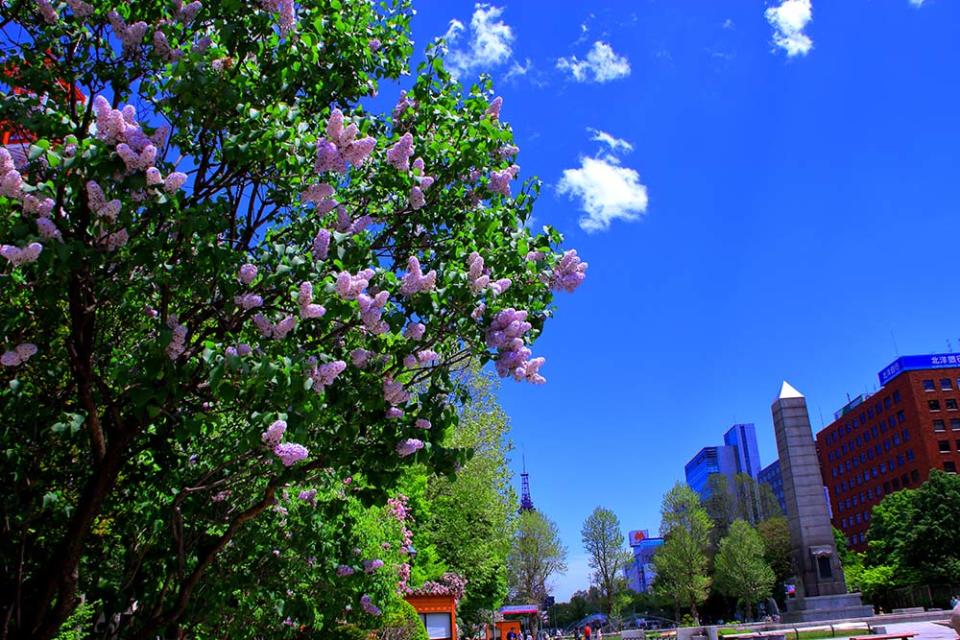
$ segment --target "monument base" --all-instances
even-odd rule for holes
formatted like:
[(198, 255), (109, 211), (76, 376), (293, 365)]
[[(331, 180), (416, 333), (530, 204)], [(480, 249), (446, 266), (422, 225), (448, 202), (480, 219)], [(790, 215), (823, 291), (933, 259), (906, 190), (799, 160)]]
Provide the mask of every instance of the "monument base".
[(870, 617), (874, 615), (873, 606), (862, 604), (861, 593), (848, 593), (846, 594), (798, 598), (787, 602), (787, 611), (782, 613), (782, 621), (786, 623), (813, 622), (855, 618)]

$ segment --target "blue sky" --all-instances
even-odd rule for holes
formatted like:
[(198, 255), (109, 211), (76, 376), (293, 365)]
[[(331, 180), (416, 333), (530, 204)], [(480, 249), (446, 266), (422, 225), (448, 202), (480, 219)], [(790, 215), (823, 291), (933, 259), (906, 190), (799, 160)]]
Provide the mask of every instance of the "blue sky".
[(815, 428), (850, 396), (875, 388), (876, 373), (899, 354), (960, 350), (960, 251), (960, 74), (960, 3), (953, 0), (811, 0), (762, 1), (654, 0), (575, 2), (527, 0), (480, 5), (454, 0), (420, 0), (413, 28), (419, 47), (449, 31), (451, 58), (464, 81), (488, 71), (504, 99), (503, 118), (514, 126), (523, 176), (540, 176), (545, 189), (536, 209), (537, 222), (557, 226), (590, 265), (586, 282), (574, 295), (560, 294), (557, 313), (534, 350), (547, 358), (545, 387), (505, 383), (500, 397), (512, 420), (514, 442), (526, 456), (536, 506), (557, 522), (569, 551), (570, 571), (553, 582), (559, 600), (589, 583), (579, 532), (582, 521), (597, 504), (614, 509), (625, 529), (658, 527), (660, 496), (683, 475), (683, 464), (702, 446), (720, 442), (724, 430), (736, 421), (756, 422), (763, 464), (776, 458), (769, 406), (783, 378), (807, 394)]

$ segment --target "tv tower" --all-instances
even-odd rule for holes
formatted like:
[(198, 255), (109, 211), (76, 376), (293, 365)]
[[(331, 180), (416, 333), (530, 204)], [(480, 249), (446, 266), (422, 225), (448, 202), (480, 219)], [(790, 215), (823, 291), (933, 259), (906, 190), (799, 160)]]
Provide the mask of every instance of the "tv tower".
[(519, 513), (535, 511), (530, 492), (529, 483), (529, 475), (526, 471), (525, 464), (525, 455), (523, 458), (523, 470), (521, 474), (521, 495)]

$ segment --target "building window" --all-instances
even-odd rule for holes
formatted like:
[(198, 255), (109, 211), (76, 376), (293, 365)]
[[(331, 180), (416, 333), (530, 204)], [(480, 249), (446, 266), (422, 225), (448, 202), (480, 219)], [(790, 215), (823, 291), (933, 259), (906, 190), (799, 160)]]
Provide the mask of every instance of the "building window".
[(904, 429), (901, 433), (901, 435), (903, 442), (908, 442), (910, 438), (909, 429)]
[(944, 471), (948, 473), (956, 473), (956, 464), (952, 461), (945, 461), (943, 465)]
[(897, 455), (897, 464), (898, 468), (903, 466), (905, 464), (905, 460), (903, 455)]
[(894, 390), (893, 395), (892, 393), (893, 402), (898, 404), (901, 400), (901, 394), (899, 390)]
[(912, 469), (910, 476), (912, 481), (917, 482), (919, 482), (920, 475), (919, 474), (919, 470), (915, 469), (913, 471)]
[(449, 613), (421, 613), (420, 617), (427, 631), (428, 637), (432, 640), (436, 640), (452, 637), (451, 621), (451, 617)]
[(930, 379), (926, 379), (922, 381), (923, 390), (928, 392), (935, 391), (935, 385), (934, 380)]
[[(944, 420), (933, 420), (933, 428), (935, 432), (945, 432), (946, 428)], [(960, 419), (956, 421), (960, 424)]]
[(880, 473), (886, 473), (886, 463), (880, 463), (879, 468), (880, 466)]
[(956, 442), (957, 450), (960, 451), (960, 440), (957, 440)]
[(928, 401), (928, 407), (931, 412), (940, 411), (941, 408), (939, 400), (936, 399)]
[[(912, 461), (915, 459), (915, 455), (913, 449), (909, 449), (906, 453), (906, 458), (908, 461)], [(957, 442), (960, 443), (960, 441)]]
[(951, 451), (950, 446), (950, 442), (946, 440), (938, 440), (939, 453), (948, 453)]
[(905, 412), (902, 410), (897, 413), (897, 423), (901, 423), (905, 422)]
[(877, 438), (878, 436), (878, 427), (876, 426), (874, 426), (871, 431), (873, 438)]
[(944, 378), (940, 380), (941, 390), (948, 391), (953, 389), (952, 380), (949, 378)]
[(885, 409), (889, 409), (891, 405), (891, 400), (890, 396), (886, 396), (883, 401), (883, 404)]
[(898, 478), (894, 478), (892, 481), (892, 487), (894, 491), (896, 491), (900, 489), (900, 482)]
[(874, 412), (873, 408), (868, 408), (868, 412), (867, 413), (868, 419), (872, 420), (874, 417)]
[(958, 403), (956, 399), (952, 398), (945, 399), (945, 406), (948, 411), (954, 411), (958, 410)]
[(950, 422), (951, 430), (956, 431), (960, 431), (960, 418), (954, 418), (950, 420)]
[(883, 490), (885, 494), (889, 494), (891, 490), (891, 485), (889, 481), (883, 483)]
[(898, 434), (894, 434), (892, 440), (893, 447), (894, 446), (898, 446), (900, 443), (900, 435)]

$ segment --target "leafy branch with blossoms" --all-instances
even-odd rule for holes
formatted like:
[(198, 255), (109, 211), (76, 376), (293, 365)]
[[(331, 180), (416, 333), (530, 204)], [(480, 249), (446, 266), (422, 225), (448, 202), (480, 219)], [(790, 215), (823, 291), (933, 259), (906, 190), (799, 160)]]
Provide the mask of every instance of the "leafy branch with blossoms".
[[(262, 609), (315, 598), (297, 614), (298, 624), (318, 628), (372, 612), (391, 589), (336, 580), (363, 510), (382, 503), (412, 460), (437, 473), (454, 473), (468, 453), (442, 444), (458, 413), (449, 400), (459, 389), (450, 371), (469, 358), (493, 363), (500, 375), (542, 384), (544, 359), (533, 357), (532, 346), (551, 312), (554, 291), (572, 291), (583, 281), (586, 266), (552, 228), (536, 234), (527, 227), (539, 184), (531, 179), (518, 186), (517, 147), (488, 84), (465, 89), (450, 78), (434, 50), (389, 114), (371, 113), (360, 102), (404, 74), (411, 51), (408, 0), (374, 5), (364, 0), (89, 1), (11, 0), (3, 17), (0, 122), (7, 146), (0, 150), (0, 378), (4, 425), (0, 621), (8, 637), (53, 638), (81, 601), (94, 602), (115, 637), (150, 638), (194, 626), (216, 635), (229, 623), (232, 638), (262, 633), (260, 626), (222, 617), (246, 598)], [(307, 563), (299, 552), (283, 496), (295, 490), (303, 504), (329, 517), (300, 519), (300, 534), (319, 536)], [(270, 559), (296, 555), (296, 584), (281, 587), (266, 577)]]

